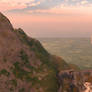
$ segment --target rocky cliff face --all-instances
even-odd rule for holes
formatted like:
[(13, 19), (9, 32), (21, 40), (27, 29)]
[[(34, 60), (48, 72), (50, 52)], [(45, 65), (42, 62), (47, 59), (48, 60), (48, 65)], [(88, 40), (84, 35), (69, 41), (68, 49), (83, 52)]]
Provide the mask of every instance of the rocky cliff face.
[[(88, 72), (81, 72), (71, 71), (71, 69), (75, 69), (76, 67), (72, 65), (67, 64), (63, 59), (56, 56), (54, 56), (48, 53), (43, 47), (38, 40), (31, 38), (26, 35), (21, 28), (17, 29), (14, 29), (12, 25), (8, 19), (2, 14), (0, 12), (0, 92), (58, 92), (58, 88), (59, 90), (59, 92), (79, 92), (83, 89), (84, 89), (83, 83), (88, 81), (91, 82), (91, 72), (87, 71)], [(85, 74), (87, 75), (84, 75)]]
[(55, 62), (58, 61), (61, 63), (62, 67), (62, 69), (68, 69), (68, 64), (65, 63), (64, 60), (60, 59), (56, 59), (58, 58), (55, 56), (50, 55), (43, 47), (40, 43), (40, 42), (35, 39), (29, 37), (25, 34), (21, 28), (17, 29), (14, 29), (12, 25), (8, 19), (2, 14), (0, 12), (0, 92), (57, 92), (59, 85), (58, 86), (57, 76), (56, 76), (58, 71), (57, 68), (58, 64)]
[(92, 70), (79, 71), (69, 70), (64, 70), (66, 71), (62, 71), (60, 72), (58, 77), (60, 85), (61, 85), (59, 89), (59, 92), (92, 92)]

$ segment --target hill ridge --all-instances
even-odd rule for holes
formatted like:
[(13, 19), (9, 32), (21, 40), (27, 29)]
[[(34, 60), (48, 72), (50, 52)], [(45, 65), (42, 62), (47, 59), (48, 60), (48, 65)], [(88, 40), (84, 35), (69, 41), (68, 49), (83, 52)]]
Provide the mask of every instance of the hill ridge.
[[(15, 30), (7, 17), (5, 17), (1, 12), (0, 14), (0, 91), (3, 92), (56, 92), (58, 89), (58, 83), (56, 75), (57, 72), (56, 67), (53, 61), (57, 61), (54, 59), (56, 58), (52, 59), (52, 55), (49, 54), (44, 48), (39, 41), (27, 36), (21, 28), (16, 29)], [(64, 62), (62, 59), (60, 60), (63, 62)]]

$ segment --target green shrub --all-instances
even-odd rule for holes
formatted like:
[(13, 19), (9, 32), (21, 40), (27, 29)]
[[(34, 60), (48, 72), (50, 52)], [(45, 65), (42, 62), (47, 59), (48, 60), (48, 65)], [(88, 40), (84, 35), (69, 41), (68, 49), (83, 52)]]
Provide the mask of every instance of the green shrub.
[(21, 50), (20, 52), (20, 56), (21, 58), (24, 62), (24, 64), (28, 64), (29, 63), (28, 56), (24, 51), (25, 50)]
[(16, 88), (17, 86), (17, 81), (18, 80), (15, 79), (11, 80), (12, 86), (13, 84)]
[(5, 58), (2, 60), (5, 62), (7, 62), (7, 59)]
[(16, 78), (23, 80), (30, 81), (32, 81), (31, 74), (31, 72), (26, 71), (23, 69), (21, 68), (23, 67), (21, 67), (19, 62), (15, 62), (17, 63), (14, 63), (13, 74), (14, 74)]
[(10, 88), (10, 92), (14, 92), (14, 89), (12, 88)]
[(7, 70), (3, 69), (0, 71), (0, 75), (2, 75), (9, 76), (10, 74)]
[(25, 88), (22, 88), (18, 91), (21, 92), (25, 92)]

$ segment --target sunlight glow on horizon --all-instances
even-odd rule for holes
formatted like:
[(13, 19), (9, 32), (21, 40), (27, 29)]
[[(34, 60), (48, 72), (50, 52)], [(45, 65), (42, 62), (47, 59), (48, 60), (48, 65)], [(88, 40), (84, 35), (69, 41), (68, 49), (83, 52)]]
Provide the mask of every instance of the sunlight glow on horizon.
[(4, 13), (11, 21), (15, 28), (16, 27), (22, 27), (27, 34), (34, 37), (73, 37), (90, 37), (92, 34), (92, 2), (89, 0), (58, 0), (57, 4), (56, 2), (57, 0), (22, 0), (21, 1), (17, 0), (12, 0), (12, 3), (11, 0), (1, 0), (0, 3), (0, 11)]

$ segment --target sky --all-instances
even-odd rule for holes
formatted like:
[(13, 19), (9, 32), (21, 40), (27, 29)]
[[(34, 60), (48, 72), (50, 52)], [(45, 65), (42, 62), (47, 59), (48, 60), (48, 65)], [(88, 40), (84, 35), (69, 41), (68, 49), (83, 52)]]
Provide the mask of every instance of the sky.
[(88, 37), (92, 36), (92, 0), (0, 0), (0, 12), (4, 13), (10, 20), (14, 27), (14, 28), (18, 28), (21, 27), (29, 36), (34, 37)]

